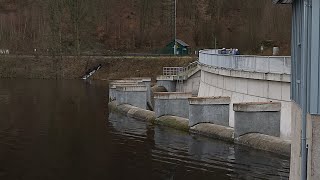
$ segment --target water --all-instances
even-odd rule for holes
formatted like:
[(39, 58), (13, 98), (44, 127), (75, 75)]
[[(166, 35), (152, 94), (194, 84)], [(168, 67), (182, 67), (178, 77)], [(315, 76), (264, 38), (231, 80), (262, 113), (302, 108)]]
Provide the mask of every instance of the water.
[(130, 119), (116, 114), (111, 114), (108, 121), (106, 86), (105, 82), (84, 83), (83, 81), (16, 80), (0, 80), (0, 180), (95, 180), (102, 179), (106, 180), (137, 179), (141, 180), (158, 179), (168, 180), (183, 179), (208, 179), (212, 180), (237, 179), (288, 179), (289, 167), (289, 162), (288, 158), (251, 149), (219, 141), (196, 136)]

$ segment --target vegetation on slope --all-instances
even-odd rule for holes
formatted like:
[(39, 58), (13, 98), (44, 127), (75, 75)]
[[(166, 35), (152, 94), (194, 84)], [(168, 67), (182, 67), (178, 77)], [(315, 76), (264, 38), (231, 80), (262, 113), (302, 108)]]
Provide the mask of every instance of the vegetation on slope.
[[(35, 48), (41, 52), (51, 54), (82, 54), (124, 52), (157, 52), (173, 39), (173, 0), (25, 0), (21, 1), (11, 0), (0, 0), (0, 48), (9, 49), (15, 53), (32, 53)], [(287, 6), (272, 5), (272, 0), (178, 0), (178, 10), (177, 29), (178, 38), (190, 44), (193, 49), (220, 47), (235, 47), (245, 52), (258, 53), (260, 45), (267, 42), (281, 47), (283, 53), (289, 54), (291, 18), (291, 8)]]

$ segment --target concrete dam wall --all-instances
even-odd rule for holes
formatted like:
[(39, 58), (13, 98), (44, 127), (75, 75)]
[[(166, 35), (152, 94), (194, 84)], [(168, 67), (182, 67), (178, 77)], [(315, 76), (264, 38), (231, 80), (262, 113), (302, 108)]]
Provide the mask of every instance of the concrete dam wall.
[[(150, 87), (149, 83), (142, 85), (143, 80), (136, 80), (132, 82), (133, 78), (111, 82), (109, 99), (117, 103), (111, 102), (111, 107), (122, 113), (140, 120), (148, 120), (158, 124), (197, 134), (245, 145), (259, 149), (286, 155), (290, 155), (291, 123), (290, 78), (290, 57), (277, 57), (242, 56), (227, 54), (221, 54), (216, 50), (202, 50), (198, 61), (190, 64), (186, 67), (163, 67), (163, 74), (157, 77), (157, 88)], [(145, 106), (152, 101), (153, 109)], [(158, 92), (154, 89), (165, 89)], [(148, 94), (148, 88), (152, 91)]]
[(291, 129), (291, 113), (290, 90), (290, 79), (291, 57), (286, 57), (244, 56), (224, 55), (218, 54), (216, 50), (204, 50), (199, 52), (199, 55), (201, 74), (200, 86), (198, 95), (199, 97), (220, 96), (226, 96), (231, 98), (231, 101), (229, 114), (230, 118), (229, 123), (230, 128), (235, 126), (235, 117), (233, 107), (233, 103), (260, 102), (281, 102), (280, 129), (280, 137), (283, 139), (290, 139)]
[(164, 92), (158, 88), (151, 88), (154, 102), (154, 111), (148, 110), (147, 105), (149, 101), (148, 84), (143, 83), (143, 79), (134, 81), (130, 80), (116, 80), (110, 83), (109, 91), (110, 101), (109, 106), (110, 110), (121, 113), (138, 120), (149, 121), (156, 124), (165, 126), (188, 132), (244, 145), (259, 149), (286, 155), (290, 155), (290, 142), (280, 138), (280, 125), (281, 103), (272, 102), (244, 103), (234, 104), (233, 109), (235, 113), (235, 127), (229, 127), (230, 122), (229, 113), (231, 103), (230, 97), (193, 97), (192, 93), (184, 92)]

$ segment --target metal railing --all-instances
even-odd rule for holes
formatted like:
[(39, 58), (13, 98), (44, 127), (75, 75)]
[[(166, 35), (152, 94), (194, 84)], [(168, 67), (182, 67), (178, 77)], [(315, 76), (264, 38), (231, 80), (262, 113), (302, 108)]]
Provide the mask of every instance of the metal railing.
[(163, 70), (163, 75), (168, 76), (176, 76), (180, 73), (183, 72), (184, 68), (185, 67), (164, 67)]
[(228, 69), (240, 70), (247, 71), (267, 73), (290, 74), (291, 74), (291, 56), (264, 56), (242, 55), (233, 55), (217, 54), (218, 50), (203, 50), (199, 52), (199, 61), (201, 64)]
[(199, 63), (200, 62), (196, 61), (191, 63), (186, 67), (164, 67), (163, 70), (163, 75), (168, 76), (182, 76), (187, 75), (192, 71), (196, 69)]
[(191, 63), (186, 67), (164, 67), (163, 70), (163, 75), (166, 76), (172, 77), (172, 80), (176, 80), (179, 86), (177, 87), (180, 88), (176, 90), (179, 92), (184, 92), (184, 88), (183, 84), (185, 80), (187, 80), (189, 76), (190, 76), (197, 71), (194, 71), (197, 69), (199, 62), (200, 61), (196, 61)]

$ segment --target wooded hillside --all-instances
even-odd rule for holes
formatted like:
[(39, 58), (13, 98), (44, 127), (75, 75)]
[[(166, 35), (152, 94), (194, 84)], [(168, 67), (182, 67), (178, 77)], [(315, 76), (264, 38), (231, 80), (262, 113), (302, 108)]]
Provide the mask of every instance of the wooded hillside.
[[(17, 53), (30, 53), (35, 48), (43, 52), (71, 54), (100, 53), (105, 53), (113, 51), (130, 52), (157, 52), (173, 39), (173, 0), (0, 0), (0, 48), (7, 49)], [(193, 49), (200, 48), (214, 48), (216, 39), (217, 47), (235, 47), (240, 49), (244, 52), (257, 52), (260, 44), (277, 45), (283, 49), (285, 54), (289, 54), (291, 27), (291, 7), (286, 5), (282, 6), (272, 4), (272, 0), (178, 0), (178, 38), (190, 44)]]

